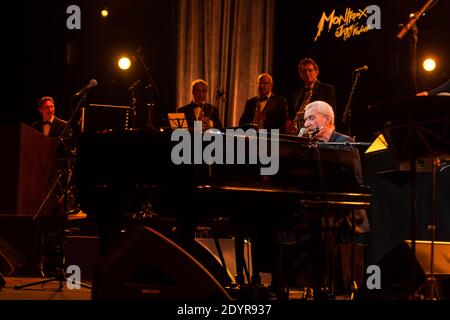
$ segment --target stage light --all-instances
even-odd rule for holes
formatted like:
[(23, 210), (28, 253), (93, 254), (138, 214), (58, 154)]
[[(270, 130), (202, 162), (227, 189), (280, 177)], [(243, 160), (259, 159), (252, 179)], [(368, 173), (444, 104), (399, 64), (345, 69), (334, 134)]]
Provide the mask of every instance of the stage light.
[(109, 11), (107, 9), (103, 9), (102, 11), (101, 9), (101, 15), (104, 19), (105, 18), (109, 15)]
[(131, 60), (127, 57), (121, 57), (118, 61), (118, 65), (120, 69), (124, 70), (128, 70), (130, 68), (131, 64)]
[(427, 59), (423, 61), (423, 66), (424, 70), (429, 72), (434, 71), (436, 67), (436, 63), (434, 59), (430, 58)]

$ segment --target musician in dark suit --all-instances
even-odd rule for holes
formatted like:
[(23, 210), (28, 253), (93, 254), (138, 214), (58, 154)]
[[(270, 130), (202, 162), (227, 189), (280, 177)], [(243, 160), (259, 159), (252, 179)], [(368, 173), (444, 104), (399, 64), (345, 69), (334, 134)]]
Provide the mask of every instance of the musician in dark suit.
[(293, 94), (290, 107), (289, 114), (290, 119), (294, 119), (299, 120), (298, 129), (303, 128), (303, 116), (306, 105), (314, 101), (324, 101), (331, 105), (334, 111), (336, 111), (336, 97), (335, 88), (331, 85), (318, 80), (319, 72), (319, 67), (313, 59), (309, 58), (303, 58), (298, 64), (298, 70), (300, 78), (304, 81), (304, 86), (295, 91)]
[(32, 124), (32, 127), (40, 132), (44, 135), (55, 140), (55, 153), (53, 169), (50, 180), (52, 184), (58, 176), (61, 182), (55, 186), (47, 200), (46, 205), (42, 211), (40, 219), (42, 242), (43, 240), (41, 271), (48, 276), (54, 276), (55, 268), (60, 264), (59, 259), (64, 259), (60, 255), (58, 248), (59, 244), (56, 238), (57, 233), (64, 220), (64, 203), (65, 189), (61, 187), (64, 176), (59, 174), (67, 167), (66, 155), (67, 138), (59, 140), (66, 126), (67, 122), (55, 116), (55, 108), (54, 99), (49, 96), (44, 96), (39, 100), (38, 109), (42, 119)]
[(206, 101), (208, 90), (208, 83), (201, 79), (199, 79), (192, 82), (192, 91), (193, 99), (191, 103), (187, 105), (183, 106), (178, 109), (178, 112), (185, 114), (188, 125), (190, 128), (194, 128), (194, 121), (202, 121), (203, 125), (203, 129), (209, 129), (213, 128), (222, 129), (222, 123), (220, 119), (219, 114), (218, 108), (210, 104), (207, 104)]
[(54, 99), (49, 96), (45, 96), (40, 99), (39, 104), (39, 111), (42, 118), (31, 126), (45, 135), (51, 137), (59, 137), (62, 132), (66, 126), (67, 122), (63, 120), (56, 117), (55, 114), (55, 110)]
[(246, 103), (238, 125), (257, 124), (259, 129), (279, 129), (281, 133), (285, 133), (285, 126), (288, 115), (288, 107), (287, 100), (283, 97), (276, 95), (272, 93), (273, 85), (273, 78), (268, 73), (264, 73), (258, 76), (258, 89), (259, 95), (250, 99)]

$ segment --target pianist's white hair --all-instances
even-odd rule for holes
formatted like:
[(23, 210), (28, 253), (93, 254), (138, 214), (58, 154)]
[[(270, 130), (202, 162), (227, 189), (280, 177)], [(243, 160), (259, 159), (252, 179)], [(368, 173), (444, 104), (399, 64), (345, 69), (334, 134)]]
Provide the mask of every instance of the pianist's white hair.
[(328, 116), (330, 121), (329, 123), (334, 129), (334, 121), (335, 117), (333, 109), (327, 102), (321, 101), (316, 101), (309, 103), (305, 108), (305, 113), (309, 110), (314, 108), (317, 112), (325, 116)]

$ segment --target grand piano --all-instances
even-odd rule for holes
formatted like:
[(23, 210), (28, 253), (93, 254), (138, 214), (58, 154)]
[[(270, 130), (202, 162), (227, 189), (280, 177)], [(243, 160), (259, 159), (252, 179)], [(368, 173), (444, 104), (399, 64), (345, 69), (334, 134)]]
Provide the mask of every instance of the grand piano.
[[(333, 143), (317, 143), (304, 138), (284, 135), (274, 137), (256, 136), (256, 142), (267, 145), (270, 151), (276, 151), (271, 143), (274, 138), (278, 144), (278, 171), (272, 175), (261, 175), (261, 168), (268, 165), (259, 163), (250, 164), (248, 160), (257, 149), (252, 149), (250, 139), (244, 135), (226, 132), (214, 132), (225, 141), (246, 140), (247, 164), (174, 164), (171, 154), (178, 141), (172, 141), (172, 130), (163, 130), (158, 132), (130, 131), (84, 134), (79, 137), (76, 164), (76, 187), (81, 209), (89, 214), (96, 215), (100, 224), (117, 226), (121, 216), (135, 210), (150, 200), (152, 209), (162, 215), (172, 217), (184, 225), (194, 226), (217, 217), (225, 217), (231, 222), (233, 235), (237, 244), (236, 249), (237, 281), (243, 283), (244, 252), (241, 244), (244, 238), (252, 238), (260, 226), (275, 225), (284, 218), (302, 214), (306, 211), (315, 212), (319, 215), (340, 212), (347, 215), (350, 209), (362, 209), (370, 206), (370, 191), (358, 181), (359, 159), (356, 145)], [(226, 154), (235, 150), (237, 145), (224, 144), (222, 152)], [(258, 266), (253, 263), (253, 274), (258, 273)], [(211, 142), (203, 141), (203, 150)], [(103, 237), (111, 231), (106, 227)], [(192, 145), (192, 158), (195, 149)]]

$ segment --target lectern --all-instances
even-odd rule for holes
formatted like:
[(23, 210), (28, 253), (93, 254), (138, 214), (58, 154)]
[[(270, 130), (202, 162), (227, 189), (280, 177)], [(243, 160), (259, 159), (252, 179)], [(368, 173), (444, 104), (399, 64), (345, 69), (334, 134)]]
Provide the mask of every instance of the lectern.
[(54, 176), (54, 154), (56, 149), (57, 141), (45, 136), (38, 131), (22, 123), (18, 124), (9, 124), (0, 126), (0, 146), (2, 156), (0, 162), (0, 214), (19, 215), (34, 216), (39, 208), (50, 188)]

